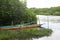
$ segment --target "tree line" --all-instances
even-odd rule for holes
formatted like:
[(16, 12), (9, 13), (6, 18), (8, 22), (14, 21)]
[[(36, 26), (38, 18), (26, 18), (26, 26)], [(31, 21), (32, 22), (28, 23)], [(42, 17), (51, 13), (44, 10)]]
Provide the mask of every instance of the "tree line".
[(54, 7), (48, 8), (30, 8), (30, 10), (32, 10), (35, 14), (42, 15), (60, 15), (60, 6), (56, 7)]

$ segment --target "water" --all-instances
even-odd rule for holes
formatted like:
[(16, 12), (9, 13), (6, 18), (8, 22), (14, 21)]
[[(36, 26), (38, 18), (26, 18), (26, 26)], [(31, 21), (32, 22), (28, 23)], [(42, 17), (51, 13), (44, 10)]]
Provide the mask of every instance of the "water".
[(60, 16), (49, 16), (41, 15), (37, 15), (38, 21), (37, 19), (37, 24), (40, 24), (38, 23), (43, 24), (42, 27), (48, 28), (53, 30), (53, 31), (52, 35), (48, 36), (49, 37), (44, 37), (36, 39), (33, 38), (33, 40), (60, 40)]

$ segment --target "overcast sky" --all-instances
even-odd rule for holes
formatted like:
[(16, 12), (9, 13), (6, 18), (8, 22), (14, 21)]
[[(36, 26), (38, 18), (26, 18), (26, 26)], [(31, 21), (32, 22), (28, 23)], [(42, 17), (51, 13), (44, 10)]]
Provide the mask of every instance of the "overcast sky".
[(48, 8), (53, 7), (60, 6), (60, 0), (27, 0), (27, 7), (29, 8), (33, 7), (40, 8)]

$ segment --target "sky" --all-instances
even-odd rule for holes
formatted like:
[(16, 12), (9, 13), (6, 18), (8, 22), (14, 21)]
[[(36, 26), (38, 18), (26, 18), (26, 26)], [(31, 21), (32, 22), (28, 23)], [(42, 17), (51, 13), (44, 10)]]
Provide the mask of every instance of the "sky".
[(37, 8), (48, 8), (53, 7), (60, 6), (60, 0), (27, 0), (27, 7), (30, 8), (34, 7)]

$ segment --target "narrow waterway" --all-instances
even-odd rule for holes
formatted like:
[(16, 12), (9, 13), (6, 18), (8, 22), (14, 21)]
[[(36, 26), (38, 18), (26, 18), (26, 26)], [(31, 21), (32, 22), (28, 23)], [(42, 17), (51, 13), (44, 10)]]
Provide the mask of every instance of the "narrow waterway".
[(51, 16), (41, 15), (37, 15), (37, 20), (38, 18), (37, 23), (38, 24), (43, 24), (42, 27), (48, 28), (53, 30), (53, 33), (49, 36), (47, 38), (47, 36), (36, 39), (33, 38), (33, 40), (60, 40), (60, 16)]

